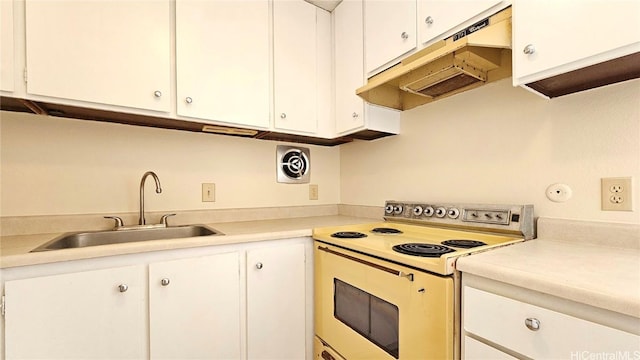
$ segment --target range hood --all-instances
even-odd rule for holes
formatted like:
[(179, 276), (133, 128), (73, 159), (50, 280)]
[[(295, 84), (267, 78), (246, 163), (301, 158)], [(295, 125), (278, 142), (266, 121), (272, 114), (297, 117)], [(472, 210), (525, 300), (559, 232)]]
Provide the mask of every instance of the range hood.
[(511, 76), (511, 7), (502, 11), (467, 28), (450, 37), (422, 50), (407, 58), (397, 65), (369, 79), (366, 85), (356, 90), (356, 94), (363, 98), (366, 102), (400, 110), (406, 110), (498, 80)]

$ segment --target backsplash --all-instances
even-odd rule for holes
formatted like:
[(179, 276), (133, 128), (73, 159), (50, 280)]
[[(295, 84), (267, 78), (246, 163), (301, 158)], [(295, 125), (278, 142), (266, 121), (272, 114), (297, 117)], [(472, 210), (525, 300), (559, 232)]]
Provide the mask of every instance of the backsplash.
[[(98, 122), (66, 119), (10, 112), (0, 112), (1, 140), (1, 216), (14, 216), (128, 213), (138, 211), (140, 179), (145, 172), (151, 170), (159, 176), (163, 190), (161, 194), (156, 194), (150, 178), (146, 186), (145, 206), (147, 211), (170, 212), (189, 210), (259, 208), (337, 204), (339, 200), (339, 147), (303, 145), (311, 150), (311, 174), (310, 183), (318, 185), (319, 200), (309, 200), (309, 184), (281, 184), (276, 182), (276, 142)], [(215, 183), (215, 202), (202, 202), (202, 183)]]
[[(367, 143), (357, 142), (341, 145), (341, 204), (379, 206), (389, 199), (441, 202), (534, 204), (536, 216), (570, 219), (640, 223), (640, 87), (639, 79), (549, 100), (537, 96), (520, 88), (512, 88), (510, 78), (402, 113), (400, 135)], [(600, 179), (604, 177), (622, 177), (633, 176), (635, 211), (601, 211)], [(566, 183), (573, 191), (573, 197), (566, 202), (552, 202), (545, 197), (546, 188), (553, 183)]]

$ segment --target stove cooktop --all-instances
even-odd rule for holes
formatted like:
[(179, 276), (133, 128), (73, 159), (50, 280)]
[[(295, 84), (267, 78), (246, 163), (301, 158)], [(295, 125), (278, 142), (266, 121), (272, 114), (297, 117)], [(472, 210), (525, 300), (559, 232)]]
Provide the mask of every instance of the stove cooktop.
[[(454, 270), (454, 262), (457, 257), (497, 247), (524, 241), (523, 237), (501, 234), (493, 234), (400, 223), (381, 222), (376, 223), (320, 228), (313, 229), (313, 238), (318, 241), (382, 259), (440, 274), (452, 274)], [(397, 229), (391, 234), (372, 230), (378, 228), (390, 228)], [(422, 253), (417, 255), (409, 253), (412, 249)], [(350, 235), (353, 234), (362, 234), (356, 237)], [(343, 237), (345, 234), (350, 237)]]

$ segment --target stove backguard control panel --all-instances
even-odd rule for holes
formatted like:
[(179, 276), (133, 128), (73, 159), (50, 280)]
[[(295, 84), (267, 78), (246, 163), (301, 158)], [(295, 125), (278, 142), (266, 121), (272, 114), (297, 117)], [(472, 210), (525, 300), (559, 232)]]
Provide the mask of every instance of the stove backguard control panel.
[(535, 238), (535, 228), (533, 214), (533, 205), (498, 205), (476, 204), (442, 204), (418, 202), (390, 201), (385, 203), (385, 221), (400, 221), (447, 227), (474, 229), (481, 231), (499, 232), (522, 235), (526, 239)]

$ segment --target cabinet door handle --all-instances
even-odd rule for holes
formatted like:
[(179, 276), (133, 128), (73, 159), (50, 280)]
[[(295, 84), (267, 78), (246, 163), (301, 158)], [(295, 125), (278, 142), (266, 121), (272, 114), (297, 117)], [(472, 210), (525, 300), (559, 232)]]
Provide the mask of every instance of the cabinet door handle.
[(425, 23), (428, 25), (432, 25), (434, 23), (434, 19), (430, 16), (427, 16), (425, 19)]
[(529, 318), (525, 319), (525, 324), (528, 329), (534, 331), (538, 331), (540, 328), (540, 322), (538, 319), (534, 318)]
[(160, 98), (162, 96), (162, 92), (158, 90), (156, 90), (155, 92), (154, 90), (154, 95), (156, 98)]
[(286, 113), (281, 113), (280, 118), (285, 119), (287, 117)]
[(527, 55), (529, 55), (534, 54), (536, 50), (534, 45), (532, 44), (527, 44), (523, 50), (523, 53)]
[(126, 292), (128, 289), (128, 285), (124, 284), (120, 284), (118, 287), (118, 290), (122, 293)]
[(358, 113), (354, 112), (352, 115), (352, 116), (354, 119), (359, 117)]
[(190, 97), (187, 97), (186, 96), (185, 101), (187, 104), (191, 104), (193, 101), (194, 100)]
[(255, 265), (257, 269), (261, 269), (263, 268), (263, 264), (260, 262), (259, 262)]
[(404, 41), (405, 40), (409, 38), (409, 34), (406, 32), (402, 32), (401, 37)]
[(168, 278), (165, 278), (161, 279), (161, 285), (164, 286), (168, 286), (170, 283), (170, 279)]

